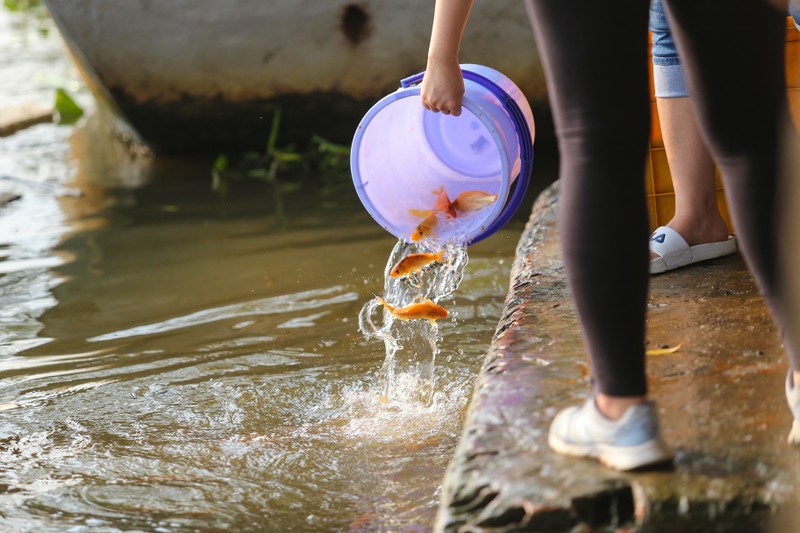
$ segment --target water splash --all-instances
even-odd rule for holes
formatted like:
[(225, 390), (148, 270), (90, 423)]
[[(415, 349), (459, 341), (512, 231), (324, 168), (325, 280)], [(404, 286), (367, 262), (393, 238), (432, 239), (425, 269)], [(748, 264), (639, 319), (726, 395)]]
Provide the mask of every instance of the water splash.
[[(359, 315), (359, 330), (368, 338), (378, 338), (384, 340), (386, 355), (380, 372), (382, 381), (382, 397), (385, 402), (420, 403), (427, 406), (433, 402), (435, 357), (439, 354), (438, 341), (439, 324), (425, 320), (401, 321), (384, 309), (382, 324), (378, 326), (373, 321), (372, 316), (380, 303), (374, 297), (363, 306)], [(440, 243), (428, 240), (416, 243), (408, 243), (400, 239), (391, 252), (384, 273), (384, 292), (382, 297), (396, 307), (402, 307), (423, 299), (429, 299), (436, 303), (452, 294), (460, 285), (468, 260), (467, 245), (459, 242)], [(390, 272), (399, 260), (413, 253), (432, 253), (444, 249), (444, 261), (430, 265), (412, 276), (397, 278), (391, 276)]]

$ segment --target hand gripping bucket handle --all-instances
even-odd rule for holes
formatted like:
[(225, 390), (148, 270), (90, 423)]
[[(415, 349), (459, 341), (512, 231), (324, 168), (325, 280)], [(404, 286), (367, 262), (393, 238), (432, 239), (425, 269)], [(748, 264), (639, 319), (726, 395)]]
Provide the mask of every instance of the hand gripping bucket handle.
[[(518, 136), (521, 165), (514, 191), (500, 214), (486, 229), (472, 240), (469, 244), (474, 244), (490, 236), (501, 228), (510, 220), (521, 204), (525, 196), (532, 172), (533, 158), (533, 139), (525, 117), (516, 101), (502, 88), (486, 77), (474, 72), (462, 69), (463, 78), (477, 83), (493, 94), (500, 102), (514, 124)], [(406, 88), (419, 84), (424, 79), (424, 71), (401, 80), (401, 87)]]

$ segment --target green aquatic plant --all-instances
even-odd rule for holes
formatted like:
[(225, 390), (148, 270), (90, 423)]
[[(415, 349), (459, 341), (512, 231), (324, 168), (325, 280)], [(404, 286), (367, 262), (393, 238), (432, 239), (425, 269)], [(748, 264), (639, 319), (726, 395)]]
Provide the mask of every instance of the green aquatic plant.
[[(317, 135), (311, 137), (309, 147), (301, 152), (292, 145), (278, 148), (278, 137), (281, 121), (281, 109), (277, 108), (273, 114), (270, 130), (265, 149), (262, 153), (250, 151), (236, 157), (231, 157), (227, 154), (218, 155), (211, 170), (212, 182), (212, 190), (225, 198), (229, 194), (233, 182), (248, 179), (261, 181), (267, 184), (271, 191), (274, 211), (281, 227), (285, 228), (289, 225), (285, 212), (285, 195), (311, 188), (324, 197), (329, 197), (335, 192), (342, 190), (345, 183), (349, 183), (349, 164), (350, 148), (327, 140)], [(319, 203), (322, 208), (334, 208), (338, 205), (329, 198)]]
[(62, 125), (70, 125), (75, 123), (83, 116), (84, 112), (83, 108), (77, 104), (65, 89), (57, 87), (56, 91), (54, 107), (55, 111), (55, 123)]
[(343, 182), (349, 183), (350, 175), (350, 169), (349, 165), (350, 157), (350, 147), (334, 143), (317, 135), (315, 135), (310, 139), (315, 146), (318, 164), (316, 166), (320, 177), (325, 187), (331, 192), (337, 190)]
[[(82, 83), (77, 80), (63, 77), (49, 72), (37, 73), (36, 79), (56, 89), (54, 100), (54, 122), (63, 125), (71, 125), (78, 121), (84, 114), (84, 110), (72, 97), (68, 91), (76, 92), (82, 89)], [(45, 38), (49, 35), (52, 23), (49, 11), (42, 0), (3, 0), (3, 5), (9, 12), (17, 14), (21, 17), (23, 28), (28, 28), (34, 24), (37, 31)], [(22, 32), (23, 38), (27, 38), (27, 32)]]
[(263, 153), (253, 152), (247, 152), (243, 155), (235, 166), (231, 166), (231, 160), (227, 154), (220, 154), (215, 161), (212, 171), (212, 190), (224, 197), (228, 195), (231, 187), (231, 182), (244, 179), (252, 179), (265, 182), (271, 188), (274, 212), (282, 229), (288, 228), (288, 220), (285, 213), (284, 200), (284, 194), (298, 190), (302, 187), (299, 182), (286, 179), (279, 179), (279, 175), (288, 176), (285, 171), (290, 168), (294, 169), (304, 162), (304, 156), (291, 147), (277, 148), (277, 141), (281, 118), (281, 108), (277, 108), (273, 114), (270, 133)]
[(227, 196), (229, 189), (229, 182), (226, 175), (229, 168), (229, 160), (227, 154), (221, 154), (217, 156), (211, 171), (212, 181), (212, 190), (222, 196)]
[(270, 184), (273, 194), (275, 214), (282, 229), (286, 229), (288, 225), (288, 220), (285, 213), (283, 194), (299, 190), (299, 185), (295, 182), (282, 182), (278, 180), (278, 173), (280, 169), (288, 165), (294, 165), (303, 162), (302, 155), (290, 149), (278, 149), (276, 145), (281, 116), (281, 107), (275, 110), (265, 152), (265, 158), (266, 168), (258, 168), (250, 170), (248, 175), (253, 178), (262, 179)]

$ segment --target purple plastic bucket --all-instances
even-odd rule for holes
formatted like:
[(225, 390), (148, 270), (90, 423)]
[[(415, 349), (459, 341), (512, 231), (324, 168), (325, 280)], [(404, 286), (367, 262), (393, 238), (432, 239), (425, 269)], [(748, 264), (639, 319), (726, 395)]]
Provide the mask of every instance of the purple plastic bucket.
[(439, 241), (477, 242), (491, 235), (508, 221), (522, 202), (530, 177), (533, 158), (534, 120), (530, 106), (519, 88), (505, 76), (493, 69), (481, 65), (461, 64), (466, 88), (461, 113), (458, 117), (429, 112), (422, 106), (419, 86), (424, 72), (401, 81), (401, 88), (378, 101), (366, 114), (356, 130), (351, 151), (351, 170), (356, 190), (363, 205), (379, 224), (396, 237), (408, 241), (426, 213), (431, 211), (443, 189), (452, 202), (468, 190), (496, 195), (496, 200), (463, 217), (457, 216), (454, 223), (440, 224), (432, 237)]

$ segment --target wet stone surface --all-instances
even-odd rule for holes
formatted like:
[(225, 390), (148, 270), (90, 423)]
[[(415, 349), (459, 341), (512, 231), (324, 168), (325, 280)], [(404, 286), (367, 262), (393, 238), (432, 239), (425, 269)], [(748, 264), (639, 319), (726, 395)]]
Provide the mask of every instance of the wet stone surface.
[(460, 443), (446, 473), (435, 529), (440, 532), (583, 531), (792, 531), (797, 523), (790, 505), (800, 452), (785, 443), (792, 419), (783, 395), (786, 360), (775, 328), (739, 254), (653, 277), (648, 305), (647, 348), (682, 346), (675, 354), (648, 357), (651, 396), (658, 402), (664, 436), (677, 455), (674, 470), (633, 474), (617, 473), (593, 461), (561, 457), (548, 450), (547, 432), (551, 419), (560, 408), (581, 402), (590, 392), (589, 372), (573, 307), (566, 286), (556, 225), (558, 182), (540, 196), (519, 243), (506, 300), (497, 331), (478, 378)]

